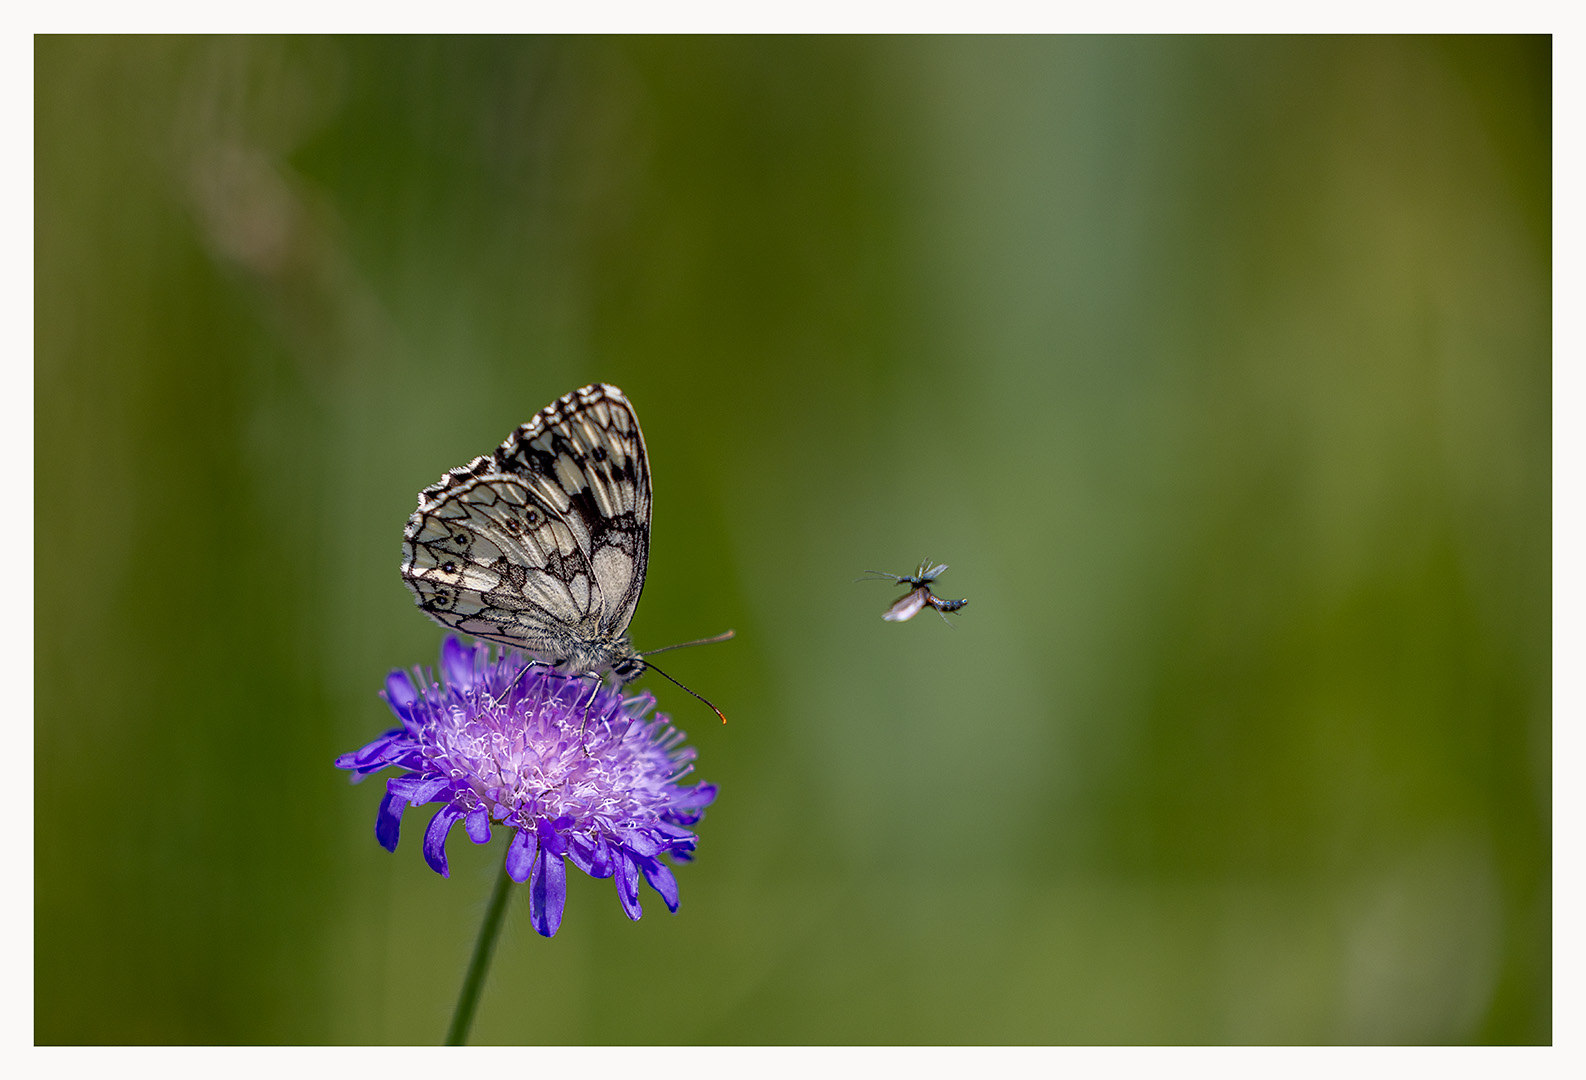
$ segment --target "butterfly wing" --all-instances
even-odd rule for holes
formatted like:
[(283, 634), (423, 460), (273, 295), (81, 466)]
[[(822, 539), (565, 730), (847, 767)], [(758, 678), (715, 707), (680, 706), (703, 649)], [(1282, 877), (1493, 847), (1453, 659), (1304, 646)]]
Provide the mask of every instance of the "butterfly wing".
[(421, 607), (441, 624), (475, 636), (556, 658), (583, 654), (623, 640), (642, 591), (647, 559), (651, 498), (646, 450), (633, 408), (615, 386), (595, 384), (561, 397), (515, 431), (493, 452), (449, 473), (423, 492), (404, 533), (402, 575)]
[(623, 634), (639, 601), (645, 579), (651, 514), (651, 491), (647, 454), (636, 414), (620, 389), (608, 384), (594, 384), (560, 398), (511, 435), (495, 453), (503, 470), (521, 477), (566, 522), (580, 550), (586, 554), (601, 601), (599, 626), (605, 634)]

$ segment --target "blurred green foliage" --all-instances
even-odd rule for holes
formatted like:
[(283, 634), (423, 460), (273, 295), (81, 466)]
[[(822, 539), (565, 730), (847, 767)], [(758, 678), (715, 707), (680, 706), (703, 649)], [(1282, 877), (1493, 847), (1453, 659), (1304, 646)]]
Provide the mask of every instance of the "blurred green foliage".
[[(475, 1041), (556, 1043), (1543, 1042), (1551, 1041), (1550, 357), (1551, 45), (1548, 39), (520, 38), (200, 39), (40, 37), (36, 45), (36, 493), (35, 1028), (40, 1043), (438, 1042), (505, 840), (479, 850), (454, 834), (450, 881), (422, 864), (416, 813), (394, 857), (373, 842), (378, 783), (352, 788), (330, 762), (391, 723), (376, 693), (388, 668), (435, 661), (441, 638), (398, 581), (399, 534), (419, 490), (576, 385), (612, 380), (637, 404), (652, 454), (656, 506), (649, 582), (633, 628), (641, 649), (736, 627), (736, 642), (676, 655), (668, 669), (726, 709), (729, 726), (662, 681), (653, 689), (700, 750), (699, 776), (722, 785), (672, 917), (651, 893), (641, 923), (623, 918), (612, 886), (573, 874), (562, 932), (540, 940), (517, 911), (484, 994)], [(850, 580), (868, 567), (906, 572), (923, 555), (951, 564), (939, 592), (971, 599), (951, 633), (931, 614), (896, 626), (878, 618), (896, 591)]]

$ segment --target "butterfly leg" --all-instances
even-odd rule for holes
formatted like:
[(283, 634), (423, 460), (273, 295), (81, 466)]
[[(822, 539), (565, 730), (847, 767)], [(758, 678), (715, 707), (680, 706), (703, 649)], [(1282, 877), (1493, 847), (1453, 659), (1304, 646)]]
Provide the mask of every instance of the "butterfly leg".
[(508, 684), (498, 695), (492, 695), (498, 707), (504, 707), (511, 691), (522, 679), (525, 674), (533, 667), (550, 667), (552, 666), (536, 659), (527, 659), (523, 665)]
[(589, 756), (589, 752), (585, 743), (585, 730), (590, 715), (590, 711), (601, 688), (602, 682), (600, 673), (590, 671), (583, 674), (580, 678), (585, 676), (590, 677), (593, 681), (590, 695), (584, 706), (584, 712), (580, 726), (580, 741), (586, 755)]

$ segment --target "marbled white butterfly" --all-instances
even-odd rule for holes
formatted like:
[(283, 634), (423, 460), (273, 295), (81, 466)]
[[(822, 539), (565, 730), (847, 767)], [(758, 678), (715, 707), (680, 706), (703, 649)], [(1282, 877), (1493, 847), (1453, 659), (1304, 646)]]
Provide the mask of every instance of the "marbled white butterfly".
[(522, 651), (565, 674), (600, 678), (608, 672), (620, 687), (653, 666), (632, 645), (626, 633), (644, 586), (650, 533), (651, 493), (646, 447), (633, 407), (616, 386), (596, 383), (562, 396), (513, 432), (497, 449), (443, 475), (439, 482), (424, 489), (405, 529), (401, 573), (421, 609), (442, 626)]

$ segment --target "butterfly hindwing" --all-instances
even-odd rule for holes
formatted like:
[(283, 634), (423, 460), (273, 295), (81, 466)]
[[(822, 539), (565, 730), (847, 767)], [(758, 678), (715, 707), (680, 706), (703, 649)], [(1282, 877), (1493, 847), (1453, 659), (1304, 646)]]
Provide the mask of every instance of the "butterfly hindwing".
[(516, 478), (488, 474), (452, 488), (428, 510), (419, 510), (411, 519), (404, 545), (403, 575), (424, 610), (442, 624), (465, 633), (542, 652), (554, 649), (563, 634), (557, 629), (582, 624), (591, 608), (591, 576), (569, 530)]

